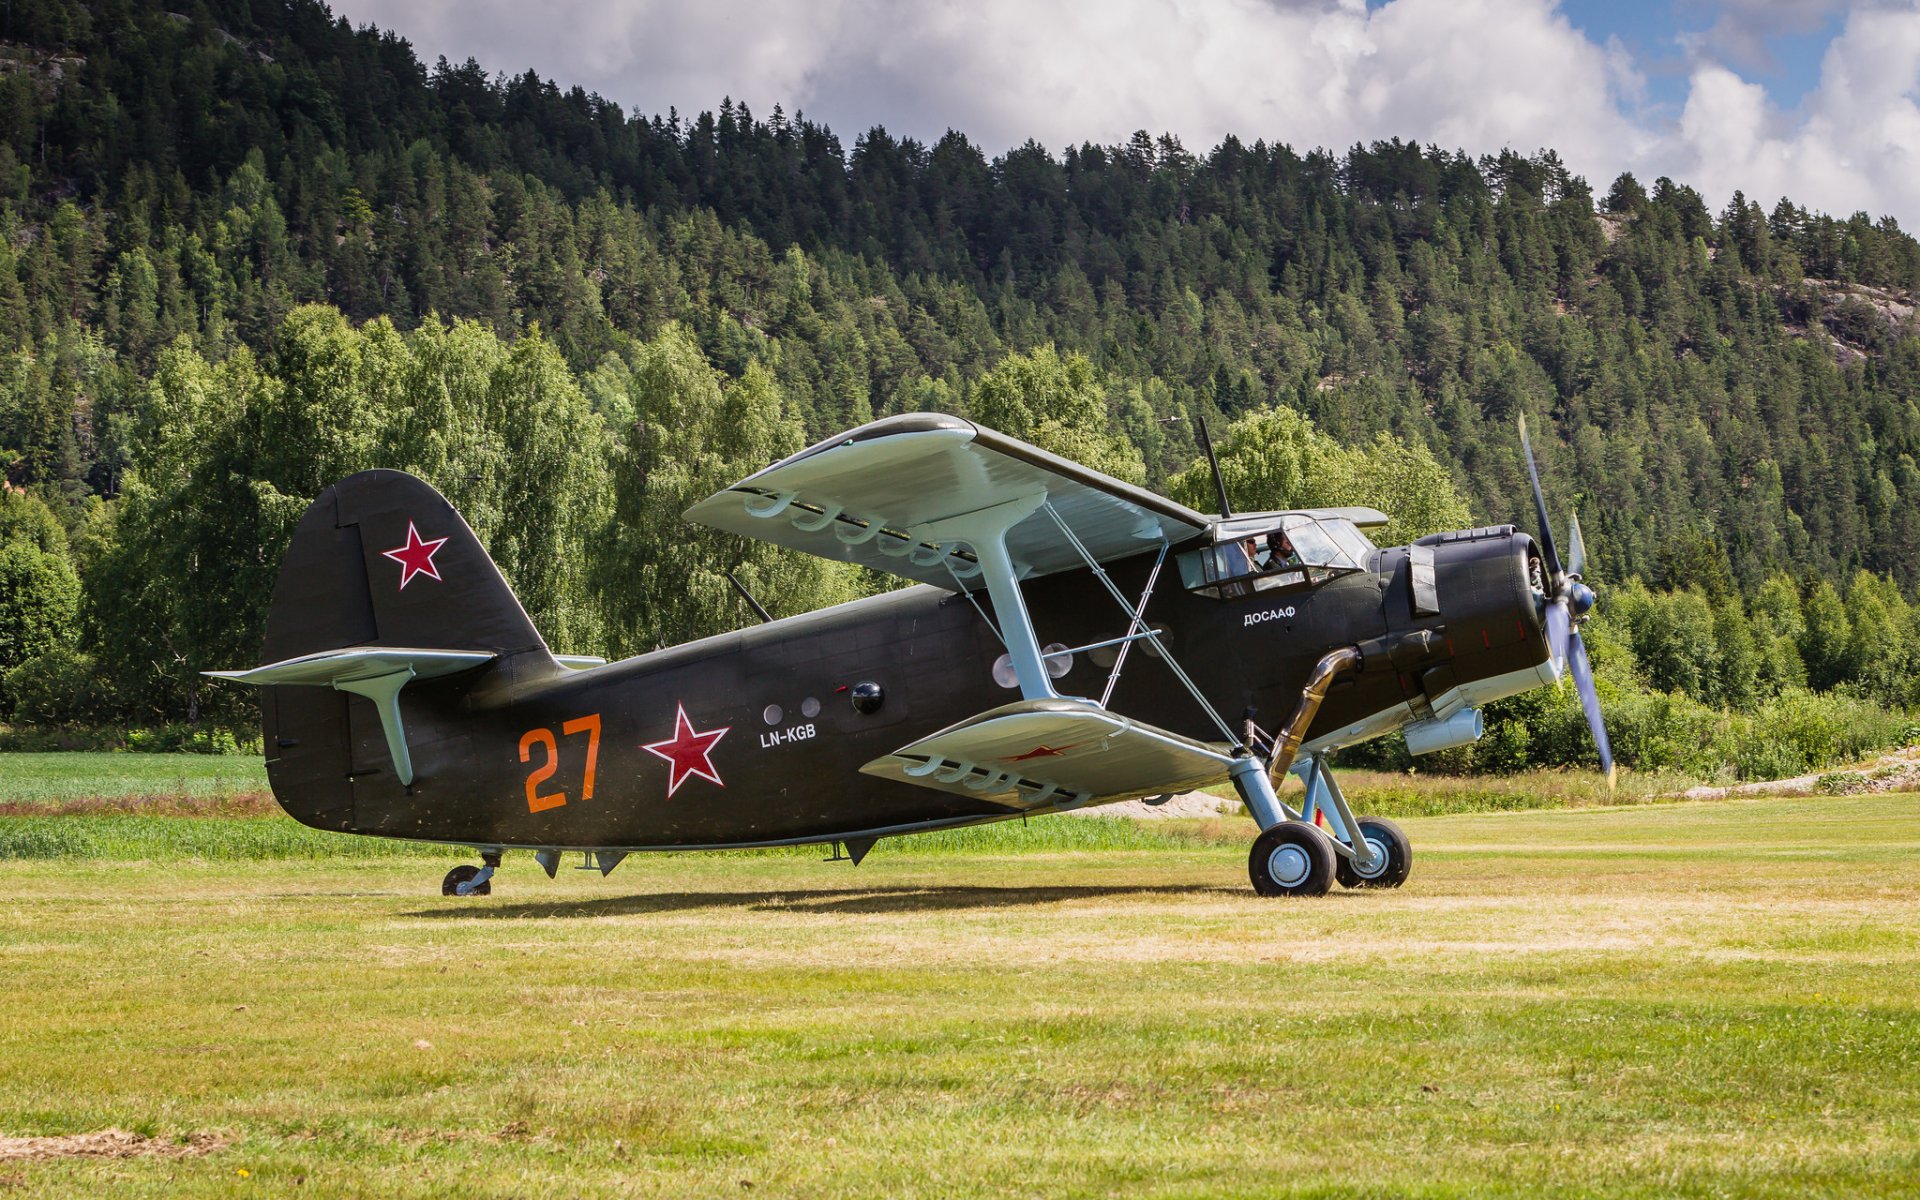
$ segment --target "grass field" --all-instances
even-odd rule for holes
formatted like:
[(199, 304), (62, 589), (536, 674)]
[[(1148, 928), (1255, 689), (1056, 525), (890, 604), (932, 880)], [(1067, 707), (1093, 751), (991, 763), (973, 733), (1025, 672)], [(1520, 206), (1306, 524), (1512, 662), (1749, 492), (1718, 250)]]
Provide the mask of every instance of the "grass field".
[(268, 786), (264, 765), (259, 756), (114, 752), (0, 753), (0, 804), (4, 811), (22, 812), (30, 806), (56, 806), (77, 801), (150, 797), (220, 798), (264, 793)]
[[(1402, 892), (1263, 902), (1246, 889), (1244, 829), (1172, 823), (1161, 833), (1048, 832), (1065, 818), (1004, 827), (911, 854), (882, 845), (858, 870), (804, 853), (630, 859), (612, 878), (568, 870), (551, 883), (524, 857), (511, 858), (491, 899), (438, 897), (446, 857), (179, 859), (165, 829), (145, 840), (146, 862), (41, 854), (0, 861), (0, 974), (12, 1010), (0, 1027), (0, 1135), (79, 1134), (119, 1127), (195, 1154), (115, 1158), (7, 1158), (0, 1138), (0, 1194), (476, 1196), (1715, 1196), (1920, 1195), (1920, 799), (1879, 795), (1808, 802), (1769, 800), (1411, 819), (1416, 874)], [(0, 847), (54, 821), (94, 827), (128, 817), (0, 818)], [(273, 826), (282, 818), (171, 822), (169, 827)], [(1108, 848), (1048, 849), (1055, 835)]]
[[(199, 815), (255, 815), (276, 810), (268, 794), (265, 770), (258, 757), (193, 754), (105, 753), (0, 753), (0, 816), (58, 812), (113, 811)], [(1591, 771), (1535, 771), (1512, 776), (1410, 776), (1377, 771), (1341, 769), (1343, 788), (1356, 804), (1370, 812), (1397, 817), (1648, 802), (1702, 781), (1689, 777), (1634, 773), (1624, 775), (1616, 792), (1609, 792), (1602, 777)], [(1290, 778), (1285, 791), (1290, 798), (1301, 790), (1298, 781)], [(1216, 793), (1231, 798), (1231, 787), (1223, 784)]]

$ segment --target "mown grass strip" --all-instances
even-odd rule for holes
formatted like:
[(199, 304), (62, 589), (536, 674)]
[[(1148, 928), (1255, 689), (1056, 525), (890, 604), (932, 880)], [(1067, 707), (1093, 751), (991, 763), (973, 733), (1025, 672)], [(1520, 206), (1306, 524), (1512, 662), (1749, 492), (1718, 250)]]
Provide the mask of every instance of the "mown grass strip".
[(0, 802), (21, 805), (92, 799), (158, 795), (215, 796), (265, 792), (268, 786), (264, 764), (260, 757), (122, 752), (0, 752)]
[(284, 817), (182, 819), (174, 817), (111, 814), (94, 816), (0, 817), (0, 860), (73, 860), (166, 861), (186, 859), (217, 861), (280, 859), (318, 860), (449, 856), (457, 851), (433, 845), (313, 830)]

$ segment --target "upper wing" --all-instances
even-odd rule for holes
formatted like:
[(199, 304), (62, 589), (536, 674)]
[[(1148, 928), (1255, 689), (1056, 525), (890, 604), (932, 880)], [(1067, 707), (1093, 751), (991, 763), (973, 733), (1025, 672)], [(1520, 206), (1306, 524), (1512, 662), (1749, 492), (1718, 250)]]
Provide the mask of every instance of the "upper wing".
[[(834, 559), (858, 563), (920, 582), (954, 588), (978, 570), (971, 548), (928, 541), (916, 527), (1041, 494), (1096, 561), (1105, 561), (1192, 537), (1206, 530), (1209, 519), (1185, 506), (958, 418), (936, 414), (911, 414), (879, 420), (804, 450), (692, 506), (685, 514), (687, 520)], [(1024, 578), (1084, 565), (1072, 543), (1045, 511), (1036, 511), (1010, 530), (1006, 545), (1017, 574)]]
[(1083, 804), (1188, 790), (1226, 778), (1233, 759), (1215, 747), (1124, 717), (1079, 700), (1020, 701), (976, 715), (863, 765), (863, 773), (1030, 810), (1066, 804)]

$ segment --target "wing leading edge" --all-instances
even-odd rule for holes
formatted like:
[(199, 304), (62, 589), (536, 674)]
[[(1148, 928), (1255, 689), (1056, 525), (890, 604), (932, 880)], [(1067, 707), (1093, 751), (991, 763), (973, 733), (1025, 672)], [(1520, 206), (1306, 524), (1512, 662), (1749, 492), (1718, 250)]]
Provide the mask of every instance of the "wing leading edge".
[(688, 521), (953, 590), (977, 588), (980, 565), (973, 548), (935, 526), (982, 510), (1041, 498), (1058, 521), (1036, 504), (1032, 512), (1006, 531), (1006, 550), (1018, 578), (1029, 578), (1086, 565), (1072, 541), (1076, 537), (1093, 560), (1105, 562), (1197, 536), (1208, 528), (1208, 518), (1172, 501), (969, 422), (940, 414), (911, 414), (878, 420), (791, 456), (694, 505), (684, 513)]
[(1225, 779), (1234, 759), (1214, 747), (1082, 702), (1069, 700), (1025, 700), (983, 712), (863, 765), (863, 773), (1030, 811), (1083, 805), (1191, 789)]

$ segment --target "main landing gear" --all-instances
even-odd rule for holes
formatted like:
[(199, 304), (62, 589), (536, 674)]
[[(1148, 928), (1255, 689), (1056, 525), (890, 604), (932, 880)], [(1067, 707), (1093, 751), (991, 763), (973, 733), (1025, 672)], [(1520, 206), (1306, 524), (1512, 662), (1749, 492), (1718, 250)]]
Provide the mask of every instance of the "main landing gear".
[[(1249, 854), (1249, 874), (1254, 890), (1262, 896), (1322, 896), (1336, 880), (1347, 888), (1389, 888), (1403, 885), (1411, 870), (1411, 844), (1396, 824), (1383, 818), (1355, 818), (1320, 755), (1312, 755), (1297, 769), (1308, 789), (1304, 806), (1297, 814), (1277, 799), (1263, 765), (1249, 756), (1233, 768), (1234, 783), (1261, 830)], [(1327, 831), (1322, 831), (1315, 818), (1326, 821)]]
[(490, 879), (501, 863), (501, 851), (485, 851), (482, 855), (483, 866), (477, 868), (470, 864), (463, 864), (452, 868), (442, 880), (442, 896), (489, 896), (491, 891)]

